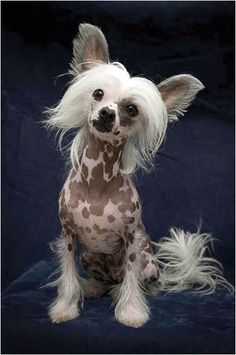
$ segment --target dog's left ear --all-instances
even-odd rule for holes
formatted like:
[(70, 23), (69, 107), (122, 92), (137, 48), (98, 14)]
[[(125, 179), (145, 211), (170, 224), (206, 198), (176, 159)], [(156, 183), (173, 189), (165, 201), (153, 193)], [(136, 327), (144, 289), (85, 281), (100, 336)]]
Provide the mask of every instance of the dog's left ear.
[(184, 74), (173, 76), (161, 82), (157, 87), (166, 106), (169, 118), (169, 121), (178, 121), (178, 116), (183, 115), (186, 111), (187, 107), (191, 104), (196, 95), (200, 90), (204, 89), (204, 85), (200, 81), (194, 77), (190, 75)]
[(109, 56), (108, 45), (105, 37), (102, 32), (99, 28), (95, 26), (90, 24), (84, 23), (79, 26), (79, 32), (77, 36), (73, 41), (73, 56), (72, 61), (70, 64), (71, 69), (70, 72), (75, 75), (80, 73), (83, 71), (90, 69), (93, 64), (98, 61), (108, 63), (109, 61)]

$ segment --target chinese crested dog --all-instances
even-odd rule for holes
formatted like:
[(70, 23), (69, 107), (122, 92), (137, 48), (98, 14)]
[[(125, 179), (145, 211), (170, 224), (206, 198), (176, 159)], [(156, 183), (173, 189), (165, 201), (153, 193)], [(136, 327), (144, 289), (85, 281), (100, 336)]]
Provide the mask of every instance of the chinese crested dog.
[[(208, 245), (212, 240), (211, 235), (197, 233), (192, 234), (173, 227), (170, 231), (170, 236), (161, 238), (158, 243), (152, 242), (146, 232), (141, 217), (141, 203), (131, 175), (138, 167), (146, 170), (152, 165), (154, 157), (162, 142), (169, 122), (176, 121), (182, 116), (198, 92), (204, 88), (203, 84), (193, 76), (184, 74), (173, 76), (156, 85), (143, 77), (132, 77), (121, 63), (110, 61), (107, 42), (100, 29), (89, 24), (82, 24), (79, 28), (79, 33), (73, 43), (73, 56), (70, 69), (73, 79), (60, 102), (53, 108), (48, 109), (47, 127), (58, 129), (60, 135), (59, 144), (65, 133), (72, 129), (77, 131), (69, 148), (71, 168), (60, 194), (59, 203), (59, 214), (62, 227), (61, 235), (52, 245), (58, 259), (60, 277), (48, 285), (57, 286), (58, 291), (57, 296), (49, 309), (49, 316), (54, 323), (68, 321), (78, 316), (83, 305), (84, 297), (99, 297), (109, 292), (115, 303), (115, 316), (118, 321), (128, 326), (139, 327), (148, 321), (150, 312), (145, 294), (163, 291), (179, 291), (194, 287), (198, 292), (213, 292), (217, 284), (230, 288), (232, 287), (223, 277), (220, 263), (208, 255)], [(87, 279), (78, 274), (76, 264), (77, 241), (81, 243), (80, 263), (87, 275)]]

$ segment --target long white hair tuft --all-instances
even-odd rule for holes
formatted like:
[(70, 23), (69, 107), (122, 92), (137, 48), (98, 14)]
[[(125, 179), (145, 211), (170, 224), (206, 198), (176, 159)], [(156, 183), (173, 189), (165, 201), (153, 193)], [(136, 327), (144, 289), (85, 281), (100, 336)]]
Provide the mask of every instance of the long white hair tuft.
[(175, 228), (170, 228), (170, 236), (161, 238), (158, 243), (151, 242), (156, 246), (156, 253), (155, 255), (160, 269), (159, 286), (159, 291), (174, 292), (178, 292), (189, 289), (193, 289), (194, 291), (206, 294), (210, 294), (214, 292), (217, 286), (225, 287), (233, 294), (234, 288), (223, 276), (223, 268), (220, 262), (215, 259), (211, 256), (211, 251), (214, 240), (210, 234), (201, 234), (199, 230), (195, 233), (185, 232), (181, 229)]

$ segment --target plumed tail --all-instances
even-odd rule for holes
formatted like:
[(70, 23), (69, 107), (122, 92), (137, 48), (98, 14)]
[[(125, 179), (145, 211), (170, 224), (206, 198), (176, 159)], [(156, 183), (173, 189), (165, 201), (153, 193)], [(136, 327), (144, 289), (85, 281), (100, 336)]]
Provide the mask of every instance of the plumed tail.
[(195, 292), (199, 292), (207, 294), (213, 293), (217, 286), (225, 287), (230, 293), (234, 293), (234, 288), (223, 276), (223, 268), (220, 262), (219, 262), (211, 256), (211, 252), (213, 239), (210, 234), (200, 234), (198, 229), (197, 233), (192, 234), (176, 228), (170, 228), (170, 237), (162, 237), (158, 243), (151, 242), (156, 246), (156, 254), (155, 254), (160, 270), (159, 282), (160, 284), (159, 291), (178, 292), (188, 289), (193, 289)]

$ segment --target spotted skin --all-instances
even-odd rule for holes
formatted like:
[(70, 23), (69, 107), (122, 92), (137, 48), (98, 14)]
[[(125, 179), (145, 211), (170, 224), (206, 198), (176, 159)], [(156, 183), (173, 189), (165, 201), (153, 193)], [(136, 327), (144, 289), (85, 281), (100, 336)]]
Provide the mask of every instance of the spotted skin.
[[(59, 203), (59, 215), (65, 235), (77, 238), (83, 246), (80, 260), (85, 270), (96, 279), (110, 283), (116, 283), (121, 281), (124, 274), (124, 267), (133, 263), (137, 263), (142, 280), (147, 282), (158, 278), (158, 269), (151, 246), (150, 240), (141, 221), (141, 209), (138, 194), (130, 176), (121, 174), (121, 156), (124, 145), (124, 141), (118, 138), (112, 143), (99, 140), (92, 133), (88, 132), (84, 148), (77, 171), (71, 170), (60, 194)], [(68, 244), (68, 251), (72, 249)]]

